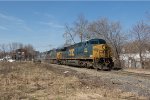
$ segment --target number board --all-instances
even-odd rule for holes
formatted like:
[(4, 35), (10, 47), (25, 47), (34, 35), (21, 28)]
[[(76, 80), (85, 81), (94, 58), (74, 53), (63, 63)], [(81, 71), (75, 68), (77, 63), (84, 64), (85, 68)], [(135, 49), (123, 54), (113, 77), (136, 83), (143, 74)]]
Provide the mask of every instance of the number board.
[(74, 49), (69, 49), (69, 56), (74, 56)]

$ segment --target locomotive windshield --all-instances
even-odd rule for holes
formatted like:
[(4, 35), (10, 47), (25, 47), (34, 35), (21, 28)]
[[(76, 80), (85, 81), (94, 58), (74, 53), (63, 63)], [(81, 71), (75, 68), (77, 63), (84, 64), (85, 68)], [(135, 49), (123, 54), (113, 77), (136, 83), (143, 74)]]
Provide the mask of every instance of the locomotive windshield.
[(90, 41), (90, 44), (98, 44), (100, 42), (98, 41)]
[(91, 44), (106, 44), (106, 41), (102, 39), (93, 39), (88, 42)]

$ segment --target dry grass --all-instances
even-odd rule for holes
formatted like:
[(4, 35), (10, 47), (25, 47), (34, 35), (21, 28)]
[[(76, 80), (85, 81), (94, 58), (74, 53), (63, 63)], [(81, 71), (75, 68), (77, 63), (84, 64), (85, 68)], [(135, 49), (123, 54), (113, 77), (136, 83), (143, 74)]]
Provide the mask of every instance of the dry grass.
[(100, 100), (110, 100), (122, 99), (127, 98), (125, 99), (132, 98), (137, 98), (135, 94), (122, 92), (119, 90), (110, 90), (106, 88), (102, 87), (97, 87), (83, 83), (81, 80), (74, 76), (68, 76), (62, 75), (58, 73), (54, 73), (53, 71), (47, 69), (44, 64), (23, 63), (9, 63), (1, 62), (0, 65), (0, 100), (89, 100), (93, 99)]

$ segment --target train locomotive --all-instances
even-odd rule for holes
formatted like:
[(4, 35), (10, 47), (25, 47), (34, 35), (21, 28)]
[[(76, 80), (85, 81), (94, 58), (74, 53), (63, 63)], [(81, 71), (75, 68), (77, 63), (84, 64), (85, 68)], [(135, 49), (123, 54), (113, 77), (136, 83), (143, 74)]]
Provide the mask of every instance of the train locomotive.
[(91, 39), (91, 40), (83, 42), (77, 43), (76, 44), (61, 48), (60, 49), (50, 50), (48, 56), (48, 61), (50, 61), (50, 63), (53, 63), (65, 65), (70, 65), (83, 67), (90, 68), (94, 68), (98, 70), (100, 69), (103, 70), (105, 69), (110, 70), (113, 68), (114, 64), (112, 58), (111, 48), (107, 45), (106, 41), (102, 39)]

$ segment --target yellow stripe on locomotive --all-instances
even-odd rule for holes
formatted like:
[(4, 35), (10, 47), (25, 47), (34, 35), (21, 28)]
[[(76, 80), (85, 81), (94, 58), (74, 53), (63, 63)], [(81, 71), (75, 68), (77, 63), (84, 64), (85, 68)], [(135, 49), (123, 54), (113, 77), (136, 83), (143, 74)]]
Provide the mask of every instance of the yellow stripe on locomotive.
[(56, 57), (57, 55), (57, 59), (62, 59), (62, 52), (57, 52)]
[(74, 49), (69, 49), (69, 56), (72, 56), (70, 57), (74, 56)]
[(93, 59), (98, 58), (110, 58), (111, 57), (110, 50), (110, 46), (109, 48), (107, 44), (97, 44), (99, 45), (94, 45), (93, 48)]

